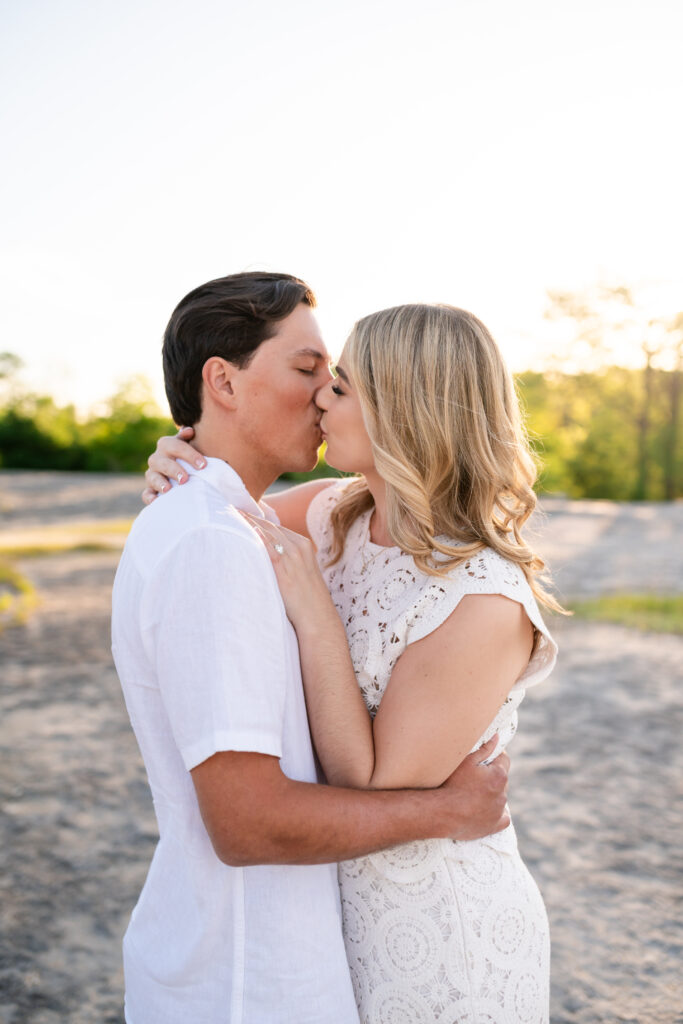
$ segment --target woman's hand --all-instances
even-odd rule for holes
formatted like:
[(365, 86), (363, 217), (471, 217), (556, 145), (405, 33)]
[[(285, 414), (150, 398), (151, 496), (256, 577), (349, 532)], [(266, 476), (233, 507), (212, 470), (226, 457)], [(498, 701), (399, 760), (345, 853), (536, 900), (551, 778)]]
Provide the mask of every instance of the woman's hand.
[(170, 489), (170, 478), (177, 479), (180, 484), (187, 482), (188, 476), (176, 460), (180, 459), (201, 469), (206, 466), (206, 461), (202, 455), (188, 443), (194, 436), (193, 427), (181, 427), (176, 436), (164, 436), (158, 440), (156, 450), (148, 459), (149, 469), (145, 472), (146, 487), (142, 494), (143, 503), (149, 505), (157, 496)]
[(298, 634), (323, 627), (331, 615), (338, 620), (337, 613), (317, 563), (314, 546), (309, 539), (264, 519), (242, 512), (245, 518), (261, 537), (273, 565), (287, 614)]
[(260, 535), (272, 562), (288, 617), (296, 630), (305, 692), (308, 718), (318, 756), (328, 781), (332, 785), (366, 788), (373, 771), (374, 759), (372, 724), (356, 679), (344, 628), (318, 567), (313, 546), (307, 538), (268, 521), (243, 512), (246, 520)]

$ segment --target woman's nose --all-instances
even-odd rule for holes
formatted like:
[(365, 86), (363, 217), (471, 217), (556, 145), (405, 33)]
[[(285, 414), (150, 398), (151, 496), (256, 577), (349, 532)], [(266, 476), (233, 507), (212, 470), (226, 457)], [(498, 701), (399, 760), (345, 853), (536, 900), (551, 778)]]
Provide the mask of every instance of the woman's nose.
[(328, 407), (330, 388), (333, 378), (332, 378), (318, 389), (314, 396), (315, 403), (321, 410), (326, 411)]

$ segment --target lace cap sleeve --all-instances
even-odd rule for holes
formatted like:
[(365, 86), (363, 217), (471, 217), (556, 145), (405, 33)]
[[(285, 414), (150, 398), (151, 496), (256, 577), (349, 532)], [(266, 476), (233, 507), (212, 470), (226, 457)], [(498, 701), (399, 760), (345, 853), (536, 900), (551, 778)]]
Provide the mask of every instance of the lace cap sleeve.
[(319, 552), (330, 547), (332, 540), (332, 533), (330, 525), (330, 517), (332, 510), (343, 494), (349, 479), (343, 479), (320, 491), (312, 500), (307, 510), (306, 519), (309, 534)]
[(522, 604), (536, 631), (536, 641), (533, 654), (524, 672), (513, 686), (512, 690), (524, 690), (539, 683), (549, 675), (556, 661), (557, 647), (542, 618), (537, 603), (521, 568), (487, 547), (443, 577), (425, 577), (426, 582), (414, 607), (408, 630), (408, 644), (422, 639), (441, 625), (455, 609), (464, 596), (470, 594), (498, 594)]

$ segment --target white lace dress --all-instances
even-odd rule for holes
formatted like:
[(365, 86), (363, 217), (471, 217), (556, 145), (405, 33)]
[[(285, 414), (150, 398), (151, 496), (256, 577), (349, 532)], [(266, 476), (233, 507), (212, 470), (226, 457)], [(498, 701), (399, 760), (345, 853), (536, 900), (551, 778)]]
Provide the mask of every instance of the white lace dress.
[[(426, 840), (403, 845), (338, 865), (346, 950), (362, 1024), (541, 1024), (548, 1021), (549, 954), (548, 923), (541, 895), (518, 853), (513, 826), (479, 841)], [(369, 540), (370, 512), (360, 517), (351, 528), (341, 562), (326, 570), (331, 540), (329, 513), (345, 488), (343, 482), (320, 493), (311, 504), (308, 521), (323, 574), (346, 629), (354, 668), (370, 714), (375, 715), (396, 661), (408, 644), (426, 636), (444, 622), (465, 594), (501, 594), (521, 603), (539, 634), (531, 662), (475, 749), (497, 731), (503, 748), (515, 734), (518, 709), (527, 687), (543, 680), (553, 668), (557, 649), (546, 628), (523, 572), (488, 548), (443, 579), (421, 573), (411, 557), (397, 549), (380, 547)]]

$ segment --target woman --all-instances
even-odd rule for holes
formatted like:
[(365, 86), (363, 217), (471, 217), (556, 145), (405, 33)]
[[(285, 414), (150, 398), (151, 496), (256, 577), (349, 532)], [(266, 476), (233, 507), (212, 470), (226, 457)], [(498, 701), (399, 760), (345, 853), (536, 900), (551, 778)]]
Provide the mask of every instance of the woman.
[[(334, 378), (317, 396), (329, 465), (361, 476), (307, 486), (307, 532), (314, 543), (285, 527), (296, 524), (297, 494), (271, 499), (283, 526), (252, 520), (269, 551), (289, 616), (298, 635), (309, 719), (318, 755), (329, 782), (344, 786), (390, 788), (439, 786), (465, 756), (498, 731), (501, 750), (513, 736), (525, 689), (548, 676), (557, 652), (538, 611), (537, 601), (558, 608), (537, 582), (542, 563), (523, 542), (520, 531), (535, 505), (533, 464), (524, 440), (513, 385), (492, 337), (475, 316), (449, 306), (408, 305), (383, 311), (360, 320), (350, 334)], [(362, 1023), (369, 1024), (434, 1022), (505, 1024), (548, 1021), (549, 946), (546, 915), (540, 894), (519, 856), (513, 827), (473, 842), (420, 841), (339, 865), (347, 953)], [(158, 455), (150, 461), (151, 470), (168, 466)]]

